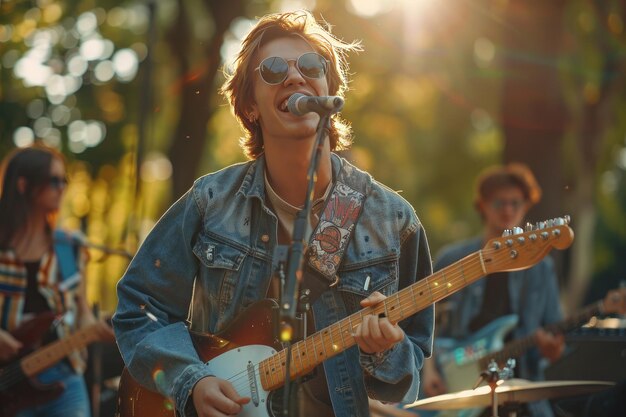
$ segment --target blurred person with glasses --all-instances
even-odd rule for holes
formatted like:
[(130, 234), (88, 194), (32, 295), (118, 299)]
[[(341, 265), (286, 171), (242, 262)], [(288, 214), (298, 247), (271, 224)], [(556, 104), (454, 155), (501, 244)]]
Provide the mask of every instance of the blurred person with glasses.
[[(70, 232), (55, 230), (55, 222), (67, 182), (64, 157), (54, 149), (36, 145), (15, 150), (4, 159), (1, 172), (0, 209), (0, 363), (2, 383), (0, 415), (10, 415), (17, 410), (17, 417), (60, 416), (85, 417), (90, 415), (90, 404), (82, 374), (85, 368), (85, 351), (72, 350), (37, 375), (33, 384), (9, 377), (10, 370), (20, 358), (32, 350), (67, 337), (79, 329), (91, 325), (98, 340), (113, 341), (113, 331), (105, 324), (97, 321), (87, 303), (83, 273), (87, 253), (77, 243), (77, 238)], [(57, 384), (59, 391), (47, 389), (47, 384)], [(34, 327), (34, 323), (42, 324), (41, 328)]]
[[(437, 323), (437, 337), (451, 338), (460, 341), (466, 339), (498, 318), (515, 313), (519, 318), (516, 328), (510, 333), (509, 338), (520, 338), (535, 333), (537, 345), (516, 361), (515, 377), (533, 380), (541, 379), (542, 369), (546, 364), (542, 357), (551, 363), (560, 357), (564, 349), (564, 335), (554, 335), (543, 330), (543, 326), (560, 321), (562, 316), (559, 300), (557, 277), (552, 260), (548, 255), (536, 265), (524, 271), (494, 273), (472, 284), (449, 297), (443, 314)], [(489, 167), (480, 174), (477, 181), (474, 205), (483, 222), (483, 230), (481, 235), (443, 248), (435, 259), (434, 270), (439, 270), (470, 254), (483, 248), (488, 240), (501, 236), (505, 230), (523, 226), (527, 211), (541, 199), (541, 189), (529, 168), (521, 163), (511, 163), (504, 166)], [(435, 355), (426, 361), (422, 372), (423, 392), (429, 397), (447, 393), (446, 382), (440, 372), (436, 349)], [(547, 400), (528, 404), (522, 415), (539, 416), (552, 416), (552, 411)], [(466, 381), (466, 389), (470, 389), (480, 375), (475, 375), (471, 381)], [(491, 409), (484, 414), (491, 416)]]
[[(194, 346), (189, 331), (215, 334), (227, 328), (254, 301), (279, 297), (277, 281), (272, 279), (273, 247), (290, 243), (296, 213), (303, 207), (306, 198), (307, 174), (320, 115), (313, 112), (300, 116), (288, 112), (287, 101), (295, 93), (311, 96), (343, 96), (347, 87), (347, 53), (361, 49), (357, 43), (346, 43), (336, 38), (307, 11), (268, 15), (260, 19), (244, 40), (222, 90), (245, 134), (240, 143), (249, 161), (200, 177), (183, 197), (166, 212), (144, 242), (118, 285), (119, 304), (113, 322), (121, 352), (131, 376), (141, 385), (172, 399), (178, 416), (208, 416), (238, 415), (245, 406), (253, 407), (254, 393), (247, 384), (214, 376), (214, 360), (204, 364)], [(380, 303), (385, 297), (431, 274), (431, 259), (423, 226), (408, 202), (333, 152), (347, 148), (351, 143), (349, 125), (335, 113), (324, 142), (314, 189), (308, 248), (304, 261), (303, 287), (312, 284), (321, 288), (311, 303), (309, 330), (320, 331), (362, 308)], [(369, 416), (368, 395), (384, 401), (415, 402), (419, 385), (419, 371), (432, 346), (433, 314), (432, 306), (395, 324), (377, 315), (364, 315), (362, 322), (327, 348), (318, 343), (305, 357), (301, 351), (298, 364), (329, 354), (323, 361), (297, 391), (300, 415), (333, 416)], [(357, 343), (333, 356), (331, 350), (351, 341)], [(323, 272), (336, 269), (330, 280)]]

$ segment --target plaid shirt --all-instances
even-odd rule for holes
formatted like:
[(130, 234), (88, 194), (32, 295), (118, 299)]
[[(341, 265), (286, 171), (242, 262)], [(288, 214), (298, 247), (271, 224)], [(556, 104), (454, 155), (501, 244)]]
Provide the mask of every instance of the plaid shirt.
[[(80, 279), (86, 262), (86, 254), (83, 250), (78, 252), (77, 261), (80, 273), (64, 281), (60, 272), (56, 253), (52, 249), (41, 258), (37, 279), (39, 291), (46, 301), (51, 311), (63, 318), (56, 328), (59, 339), (70, 333), (77, 327), (77, 313), (76, 294), (79, 288)], [(27, 270), (25, 264), (18, 258), (13, 249), (0, 250), (0, 329), (11, 332), (21, 325), (24, 320), (23, 312), (27, 286)], [(85, 365), (84, 355), (79, 352), (74, 352), (69, 358), (71, 364), (77, 372), (83, 372)]]

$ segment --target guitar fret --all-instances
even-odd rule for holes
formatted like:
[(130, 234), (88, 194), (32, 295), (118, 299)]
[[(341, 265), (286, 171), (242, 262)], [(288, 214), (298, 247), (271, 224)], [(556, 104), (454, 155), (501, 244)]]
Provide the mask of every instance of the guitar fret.
[(325, 342), (324, 333), (320, 333), (321, 339), (321, 343), (324, 354), (324, 358), (325, 360), (328, 356), (326, 349)]
[(314, 360), (313, 362), (314, 364), (317, 363), (317, 359), (318, 357), (315, 340), (314, 335), (311, 339), (314, 353)]
[[(299, 364), (300, 368), (297, 370), (297, 374), (301, 372), (305, 369), (302, 360), (302, 355), (301, 348), (300, 350), (301, 345), (300, 343), (296, 343), (292, 349), (295, 356), (296, 352), (296, 348), (297, 350), (297, 357), (299, 360)], [(296, 358), (293, 358), (293, 362), (292, 362), (295, 366), (297, 363)]]
[(346, 345), (343, 334), (344, 332), (342, 328), (342, 321), (340, 321), (339, 324), (339, 333), (341, 340), (341, 345), (342, 343), (341, 349), (343, 349), (347, 346)]
[(330, 346), (333, 353), (337, 351), (338, 349), (338, 347), (333, 339), (333, 333), (335, 325), (334, 324), (328, 327), (328, 334), (330, 341)]
[(402, 302), (400, 299), (400, 293), (398, 292), (397, 291), (395, 295), (396, 297), (397, 303), (399, 307), (400, 315), (400, 320), (397, 321), (399, 321), (405, 318), (405, 316), (404, 311), (402, 306)]

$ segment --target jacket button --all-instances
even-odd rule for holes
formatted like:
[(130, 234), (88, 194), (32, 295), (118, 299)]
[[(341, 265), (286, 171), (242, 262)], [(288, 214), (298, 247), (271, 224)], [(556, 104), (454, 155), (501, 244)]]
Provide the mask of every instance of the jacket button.
[(265, 243), (269, 242), (270, 238), (269, 235), (265, 234), (264, 233), (261, 237), (261, 241)]

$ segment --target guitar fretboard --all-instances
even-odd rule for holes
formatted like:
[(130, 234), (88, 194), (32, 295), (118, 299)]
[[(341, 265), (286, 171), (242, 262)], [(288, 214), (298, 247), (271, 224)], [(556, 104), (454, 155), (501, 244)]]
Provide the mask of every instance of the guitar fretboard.
[(573, 239), (573, 232), (565, 223), (537, 230), (490, 240), (484, 248), (395, 293), (373, 307), (366, 308), (343, 319), (293, 345), (291, 350), (285, 349), (258, 363), (258, 370), (263, 388), (269, 391), (276, 389), (284, 384), (286, 376), (287, 352), (290, 351), (289, 379), (306, 374), (325, 360), (355, 345), (354, 332), (365, 316), (370, 314), (387, 317), (394, 324), (439, 301), (490, 273), (523, 269), (530, 267), (538, 262), (554, 247), (561, 249), (568, 247)]
[(20, 362), (20, 366), (22, 370), (27, 377), (31, 377), (37, 374), (53, 365), (75, 350), (79, 350), (85, 347), (91, 343), (97, 340), (96, 323), (83, 329), (79, 330), (70, 336), (54, 342), (24, 357)]
[[(479, 360), (480, 368), (485, 369), (492, 358), (496, 363), (501, 364), (505, 363), (507, 359), (519, 357), (530, 348), (536, 345), (536, 341), (534, 335), (530, 335), (525, 337), (517, 339), (508, 343), (499, 351), (490, 354), (484, 357)], [(577, 326), (602, 312), (601, 304), (595, 303), (584, 308), (576, 314), (560, 322), (544, 327), (547, 331), (554, 333), (562, 333)]]
[[(474, 253), (426, 278), (401, 290), (387, 298), (381, 303), (372, 308), (367, 308), (351, 315), (297, 343), (292, 346), (291, 355), (290, 374), (291, 378), (306, 374), (325, 360), (351, 347), (356, 344), (353, 334), (357, 326), (362, 322), (365, 315), (371, 314), (387, 317), (391, 323), (396, 323), (431, 305), (475, 281), (486, 274), (485, 262), (493, 262), (493, 259), (483, 259), (483, 251)], [(285, 349), (271, 357), (264, 360), (259, 364), (262, 386), (267, 390), (273, 390), (283, 385), (285, 379), (287, 350)]]

